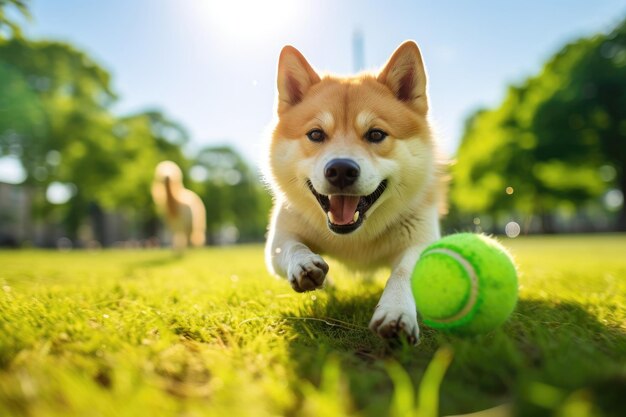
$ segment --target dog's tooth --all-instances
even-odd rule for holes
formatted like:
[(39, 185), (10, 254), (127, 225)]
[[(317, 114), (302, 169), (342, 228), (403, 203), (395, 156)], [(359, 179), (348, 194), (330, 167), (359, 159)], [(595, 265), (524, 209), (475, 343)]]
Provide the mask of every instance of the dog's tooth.
[(358, 212), (357, 210), (354, 214), (353, 221), (355, 224), (358, 221), (360, 214), (359, 210)]
[(327, 214), (330, 221), (330, 222), (336, 224), (335, 219), (332, 212), (330, 211), (328, 211)]

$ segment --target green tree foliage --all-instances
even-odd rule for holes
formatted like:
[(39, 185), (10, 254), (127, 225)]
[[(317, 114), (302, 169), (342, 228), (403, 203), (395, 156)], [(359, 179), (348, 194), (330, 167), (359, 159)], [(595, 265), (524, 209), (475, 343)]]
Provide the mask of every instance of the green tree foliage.
[(207, 229), (210, 240), (216, 240), (225, 226), (236, 226), (240, 239), (244, 241), (262, 239), (265, 233), (271, 201), (269, 194), (259, 181), (259, 174), (252, 170), (238, 153), (228, 146), (205, 148), (199, 151), (192, 162), (191, 177), (202, 181), (197, 181), (190, 186), (201, 196), (207, 210)]
[[(549, 97), (538, 105), (532, 128), (541, 139), (534, 150), (540, 164), (538, 173), (544, 183), (555, 184), (554, 189), (560, 188), (566, 191), (579, 193), (580, 198), (597, 196), (610, 187), (618, 187), (626, 196), (626, 92), (626, 20), (608, 35), (600, 35), (568, 45), (551, 64), (553, 72), (561, 75), (562, 85)], [(603, 182), (598, 169), (603, 166), (608, 166), (616, 172), (615, 179), (605, 178)], [(626, 213), (623, 206), (618, 226), (622, 230), (626, 230)]]
[(29, 1), (21, 0), (0, 0), (0, 39), (11, 37), (21, 37), (21, 29), (17, 22), (10, 18), (8, 12), (12, 8), (27, 18), (30, 18), (30, 14), (27, 5)]
[[(611, 33), (577, 41), (566, 46), (547, 62), (540, 73), (517, 86), (510, 87), (502, 104), (497, 108), (478, 111), (468, 119), (453, 171), (452, 200), (458, 210), (468, 213), (489, 213), (493, 215), (503, 211), (542, 215), (563, 210), (574, 212), (584, 205), (594, 201), (610, 188), (617, 186), (626, 194), (624, 171), (626, 162), (626, 21)], [(601, 170), (608, 166), (616, 172), (615, 181), (601, 176)], [(619, 228), (626, 228), (623, 209)]]
[[(90, 215), (93, 223), (101, 223), (103, 210), (123, 213), (136, 228), (134, 236), (153, 236), (156, 232), (157, 218), (150, 191), (155, 166), (162, 160), (173, 160), (187, 173), (192, 166), (197, 182), (185, 175), (187, 185), (198, 192), (207, 206), (209, 233), (216, 238), (227, 226), (235, 226), (243, 240), (263, 238), (271, 199), (259, 182), (258, 176), (232, 148), (224, 147), (203, 149), (191, 160), (184, 155), (182, 150), (189, 140), (184, 128), (156, 110), (120, 117), (115, 116), (110, 109), (116, 98), (111, 88), (110, 74), (84, 53), (65, 43), (24, 39), (14, 17), (19, 13), (30, 19), (26, 0), (0, 0), (0, 131), (0, 157), (10, 155), (19, 158), (26, 172), (25, 184), (32, 192), (35, 215), (47, 223), (63, 222), (70, 237), (75, 238), (80, 227)], [(66, 204), (54, 205), (46, 200), (46, 191), (50, 185), (57, 182), (66, 185), (74, 194)], [(103, 231), (95, 230), (96, 239)]]
[[(12, 153), (19, 156), (27, 173), (26, 183), (41, 191), (54, 181), (73, 184), (75, 192), (71, 213), (60, 214), (67, 219), (71, 235), (76, 232), (80, 218), (79, 213), (85, 210), (89, 199), (95, 196), (106, 178), (116, 175), (119, 169), (112, 151), (116, 146), (115, 138), (111, 132), (114, 120), (107, 108), (115, 97), (109, 86), (110, 80), (109, 74), (86, 55), (66, 44), (54, 42), (33, 42), (17, 38), (0, 41), (0, 73), (4, 75), (0, 80), (0, 90), (12, 92), (4, 104), (8, 110), (0, 120), (0, 150), (3, 154)], [(37, 207), (40, 214), (53, 215), (56, 210), (46, 204), (44, 198), (36, 198)]]
[[(82, 53), (63, 43), (49, 42), (36, 42), (14, 39), (0, 42), (0, 67), (7, 77), (0, 78), (2, 89), (14, 92), (8, 100), (16, 100), (5, 104), (10, 113), (4, 118), (4, 127), (0, 141), (3, 150), (18, 149), (28, 175), (28, 181), (44, 180), (52, 169), (47, 165), (48, 153), (54, 151), (62, 153), (66, 167), (86, 156), (97, 158), (107, 153), (101, 151), (114, 146), (111, 130), (113, 119), (108, 110), (108, 106), (115, 98), (109, 87), (110, 79), (108, 73)], [(103, 160), (99, 169), (110, 170), (115, 168)]]
[(118, 168), (117, 174), (111, 178), (109, 186), (101, 189), (97, 194), (99, 203), (106, 209), (122, 211), (128, 218), (134, 219), (139, 229), (135, 234), (145, 236), (154, 234), (157, 216), (150, 192), (155, 166), (163, 160), (173, 160), (184, 170), (188, 167), (189, 163), (183, 154), (182, 148), (188, 141), (188, 134), (182, 126), (170, 120), (160, 112), (152, 110), (123, 117), (116, 120), (112, 130), (117, 145), (113, 152)]
[[(34, 42), (19, 38), (0, 40), (0, 135), (0, 156), (11, 155), (19, 157), (27, 174), (25, 184), (34, 190), (35, 213), (46, 222), (63, 222), (70, 237), (75, 238), (81, 225), (91, 216), (94, 224), (101, 224), (102, 210), (123, 213), (131, 222), (133, 236), (150, 236), (156, 233), (157, 219), (150, 192), (155, 166), (162, 160), (174, 160), (186, 173), (191, 168), (195, 176), (185, 175), (187, 185), (197, 191), (207, 206), (209, 234), (217, 238), (226, 226), (235, 226), (241, 239), (247, 240), (263, 238), (270, 204), (269, 197), (261, 185), (256, 174), (233, 149), (226, 147), (202, 149), (192, 160), (184, 156), (183, 149), (188, 142), (188, 135), (184, 128), (156, 110), (120, 117), (115, 116), (109, 108), (116, 98), (110, 86), (111, 80), (108, 72), (83, 53), (66, 44), (55, 42)], [(45, 200), (46, 191), (53, 182), (65, 183), (74, 193), (68, 204), (54, 205)], [(103, 231), (95, 230), (95, 237), (101, 241)]]

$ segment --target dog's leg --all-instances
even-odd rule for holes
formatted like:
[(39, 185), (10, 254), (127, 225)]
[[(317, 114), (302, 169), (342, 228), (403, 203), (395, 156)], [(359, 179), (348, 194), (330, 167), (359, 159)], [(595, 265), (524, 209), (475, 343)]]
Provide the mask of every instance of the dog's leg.
[(177, 252), (181, 252), (185, 250), (187, 246), (188, 238), (188, 236), (183, 232), (181, 232), (177, 231), (173, 233), (172, 240), (172, 245), (173, 249)]
[(314, 290), (323, 286), (329, 267), (322, 257), (314, 253), (304, 244), (300, 241), (296, 235), (283, 229), (284, 225), (290, 222), (285, 213), (280, 213), (284, 210), (279, 208), (277, 213), (273, 216), (270, 227), (270, 231), (266, 247), (266, 263), (273, 273), (286, 278), (296, 292), (302, 292)]
[(419, 329), (417, 321), (417, 313), (414, 299), (412, 293), (410, 282), (411, 273), (415, 264), (424, 248), (424, 245), (410, 247), (405, 250), (393, 267), (391, 275), (387, 282), (384, 290), (370, 323), (370, 329), (384, 338), (394, 338), (403, 333), (407, 336), (409, 342), (416, 345), (419, 341)]

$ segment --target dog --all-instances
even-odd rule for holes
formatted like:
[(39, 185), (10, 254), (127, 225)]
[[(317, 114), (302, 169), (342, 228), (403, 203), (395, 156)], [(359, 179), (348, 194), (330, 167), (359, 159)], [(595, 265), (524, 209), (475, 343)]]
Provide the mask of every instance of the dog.
[(184, 188), (182, 171), (177, 164), (171, 161), (162, 161), (157, 165), (151, 190), (152, 196), (158, 211), (164, 218), (167, 226), (172, 235), (172, 247), (177, 250), (183, 250), (190, 245), (197, 247), (204, 245), (205, 241), (206, 217), (205, 207), (199, 196), (194, 192)]
[(331, 257), (356, 270), (371, 270), (390, 266), (391, 272), (370, 323), (370, 329), (384, 338), (404, 337), (413, 344), (420, 342), (416, 308), (410, 284), (412, 269), (424, 248), (440, 238), (439, 218), (446, 195), (445, 164), (439, 155), (428, 118), (428, 104), (425, 69), (420, 51), (415, 41), (407, 41), (399, 46), (379, 72), (346, 77), (318, 74), (299, 51), (291, 46), (285, 46), (280, 53), (277, 72), (277, 93), (275, 123), (269, 139), (268, 178), (274, 200), (265, 252), (267, 267), (271, 273), (286, 278), (297, 293), (322, 288), (329, 268), (322, 255)]

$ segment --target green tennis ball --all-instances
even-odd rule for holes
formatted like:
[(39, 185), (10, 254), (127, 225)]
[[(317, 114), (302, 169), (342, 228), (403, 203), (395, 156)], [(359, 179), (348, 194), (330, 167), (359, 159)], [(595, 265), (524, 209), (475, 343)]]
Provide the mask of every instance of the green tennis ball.
[(505, 248), (495, 240), (486, 236), (468, 233), (461, 233), (442, 238), (425, 249), (415, 267), (412, 276), (412, 288), (418, 310), (425, 324), (430, 327), (462, 334), (475, 334), (489, 331), (503, 324), (514, 310), (517, 301), (518, 291), (517, 272), (511, 257)]

